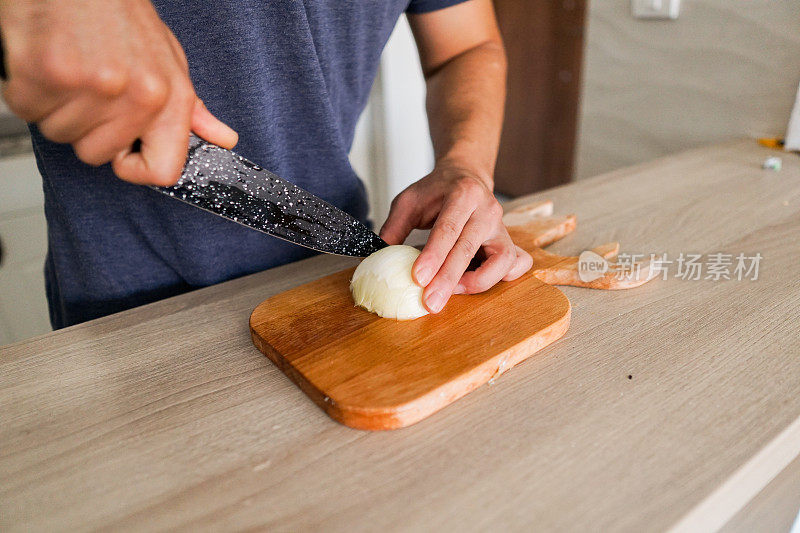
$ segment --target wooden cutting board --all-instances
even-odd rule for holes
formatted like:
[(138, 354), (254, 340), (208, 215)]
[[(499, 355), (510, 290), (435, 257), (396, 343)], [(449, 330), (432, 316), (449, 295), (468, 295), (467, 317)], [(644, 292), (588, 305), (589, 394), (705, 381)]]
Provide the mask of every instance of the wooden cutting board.
[[(513, 282), (499, 284), (482, 295), (454, 295), (442, 312), (410, 321), (383, 319), (354, 305), (349, 290), (349, 281), (355, 269), (348, 269), (278, 294), (261, 303), (252, 313), (250, 323), (253, 343), (334, 419), (353, 428), (374, 430), (400, 428), (419, 421), (502, 373), (562, 336), (569, 326), (570, 304), (561, 291), (544, 283), (530, 273)], [(546, 235), (544, 240), (551, 242), (574, 228), (574, 216), (532, 228), (524, 236)], [(544, 245), (534, 239), (529, 244)], [(543, 214), (533, 209), (534, 217)]]
[(353, 305), (348, 284), (354, 269), (348, 269), (277, 295), (260, 304), (251, 315), (250, 324), (254, 343), (313, 400), (333, 418), (353, 428), (374, 430), (404, 427), (421, 420), (508, 369), (562, 336), (568, 330), (571, 305), (562, 292), (529, 274), (513, 282), (500, 284), (481, 295), (455, 295), (441, 313), (409, 321), (386, 320)]
[[(254, 344), (332, 418), (354, 428), (376, 430), (400, 428), (419, 421), (518, 364), (565, 334), (570, 321), (570, 303), (562, 292), (538, 279), (546, 275), (569, 284), (583, 284), (576, 275), (576, 258), (557, 257), (540, 249), (575, 229), (575, 216), (553, 217), (551, 202), (540, 202), (517, 209), (504, 219), (514, 240), (534, 256), (534, 269), (516, 281), (501, 283), (481, 295), (454, 295), (441, 313), (407, 321), (386, 320), (355, 306), (348, 289), (353, 269), (345, 270), (270, 297), (256, 308), (249, 319)], [(619, 288), (610, 276), (599, 286), (596, 280), (591, 286), (602, 288)], [(617, 251), (614, 242), (603, 250), (604, 258)]]

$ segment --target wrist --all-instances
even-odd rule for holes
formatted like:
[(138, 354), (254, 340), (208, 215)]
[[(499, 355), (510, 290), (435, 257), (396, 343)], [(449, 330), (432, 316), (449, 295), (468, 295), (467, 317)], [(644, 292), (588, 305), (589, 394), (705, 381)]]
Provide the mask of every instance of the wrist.
[(462, 138), (452, 144), (446, 149), (436, 154), (436, 168), (451, 169), (468, 173), (481, 180), (488, 189), (493, 191), (494, 181), (494, 167), (498, 150), (487, 149), (487, 144), (491, 145), (493, 143), (479, 142), (468, 139)]
[(484, 162), (478, 160), (474, 157), (452, 155), (437, 158), (435, 165), (435, 170), (449, 174), (458, 173), (472, 176), (479, 180), (492, 192), (494, 184), (492, 168)]

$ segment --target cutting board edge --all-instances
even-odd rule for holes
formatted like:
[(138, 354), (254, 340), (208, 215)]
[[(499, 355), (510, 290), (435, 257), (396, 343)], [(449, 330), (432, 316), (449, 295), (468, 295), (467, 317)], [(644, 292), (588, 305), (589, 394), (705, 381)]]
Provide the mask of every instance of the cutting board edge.
[(412, 425), (426, 418), (524, 361), (565, 335), (570, 325), (571, 317), (571, 304), (564, 293), (552, 286), (566, 302), (566, 311), (563, 316), (536, 334), (509, 348), (458, 377), (402, 405), (388, 408), (369, 408), (343, 405), (332, 400), (316, 387), (300, 372), (280, 355), (269, 343), (258, 335), (251, 316), (250, 325), (251, 337), (255, 346), (310, 398), (333, 419), (351, 428), (370, 431), (398, 429)]

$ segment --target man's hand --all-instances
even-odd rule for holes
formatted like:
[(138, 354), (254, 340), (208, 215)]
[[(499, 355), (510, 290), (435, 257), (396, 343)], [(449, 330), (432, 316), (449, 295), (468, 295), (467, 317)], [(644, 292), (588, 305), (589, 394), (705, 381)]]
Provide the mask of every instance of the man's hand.
[[(514, 245), (502, 222), (502, 208), (483, 179), (468, 170), (442, 163), (434, 172), (409, 187), (394, 199), (389, 216), (380, 233), (382, 238), (389, 244), (401, 244), (413, 228), (432, 228), (428, 242), (413, 267), (412, 275), (418, 284), (425, 287), (423, 302), (431, 313), (439, 312), (452, 294), (484, 292), (501, 280), (510, 281), (518, 278), (532, 267), (531, 256)], [(482, 250), (484, 260), (476, 270), (465, 272), (476, 254)]]
[[(71, 144), (81, 160), (93, 166), (111, 162), (115, 173), (121, 178), (134, 183), (168, 185), (176, 183), (186, 157), (190, 130), (209, 141), (231, 149), (238, 140), (236, 133), (213, 116), (196, 96), (190, 79), (185, 55), (178, 41), (160, 19), (148, 0), (67, 0), (56, 2), (41, 0), (0, 0), (0, 16), (8, 79), (2, 93), (11, 110), (27, 121), (36, 123), (43, 135), (52, 141)], [(137, 139), (141, 141), (141, 151), (132, 152), (131, 147)]]

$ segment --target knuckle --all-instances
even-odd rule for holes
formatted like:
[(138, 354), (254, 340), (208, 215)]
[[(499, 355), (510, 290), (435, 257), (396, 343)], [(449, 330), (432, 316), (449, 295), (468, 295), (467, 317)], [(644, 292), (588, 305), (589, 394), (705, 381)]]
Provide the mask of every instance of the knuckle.
[(101, 95), (110, 97), (117, 96), (123, 93), (127, 87), (129, 78), (127, 69), (121, 65), (113, 63), (104, 63), (96, 66), (89, 75), (89, 84)]
[(413, 202), (419, 199), (419, 195), (416, 187), (413, 185), (406, 188), (403, 192), (403, 196), (406, 197), (407, 201)]
[(460, 233), (461, 229), (456, 222), (450, 219), (445, 219), (441, 221), (439, 226), (440, 232), (446, 236), (453, 238), (457, 237)]
[(147, 109), (154, 110), (159, 109), (165, 105), (169, 94), (169, 87), (163, 77), (154, 73), (144, 73), (138, 78), (138, 82), (132, 89), (131, 96), (135, 104)]
[(408, 203), (409, 199), (409, 194), (407, 190), (405, 190), (401, 192), (396, 196), (395, 197), (392, 202), (393, 205), (403, 205)]
[(27, 122), (35, 122), (36, 118), (37, 118), (31, 109), (18, 105), (14, 100), (14, 96), (8, 93), (4, 93), (4, 99), (6, 104), (10, 111), (21, 119)]
[(506, 265), (506, 270), (508, 270), (514, 265), (517, 258), (516, 251), (512, 248), (506, 248), (498, 252), (500, 261)]
[(480, 243), (479, 243), (471, 237), (467, 236), (462, 236), (456, 244), (456, 247), (459, 252), (470, 259), (472, 258), (480, 246)]
[(502, 218), (503, 214), (503, 209), (500, 203), (496, 199), (492, 199), (489, 204), (488, 209), (488, 213), (493, 219), (497, 219)]

